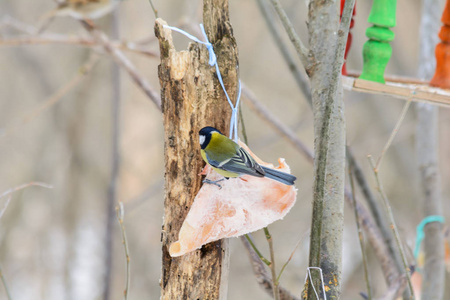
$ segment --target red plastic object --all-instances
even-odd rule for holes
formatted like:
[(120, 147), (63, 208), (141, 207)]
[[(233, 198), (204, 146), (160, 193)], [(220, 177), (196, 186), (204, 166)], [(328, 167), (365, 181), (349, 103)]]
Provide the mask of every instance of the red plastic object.
[(430, 85), (447, 89), (450, 89), (450, 0), (447, 0), (446, 3), (441, 20), (444, 23), (439, 33), (440, 43), (436, 45), (435, 53), (436, 57), (436, 70), (434, 76), (430, 82)]
[[(350, 28), (348, 36), (348, 38), (344, 55), (344, 59), (345, 59), (342, 70), (342, 74), (347, 76), (346, 61), (348, 52), (351, 46), (352, 40), (352, 35), (350, 31), (353, 27), (354, 25), (354, 21), (353, 16), (355, 16), (356, 8), (356, 3), (355, 1), (355, 6), (353, 10), (352, 17), (350, 24)], [(343, 9), (344, 9), (345, 0), (341, 0), (340, 13), (340, 18), (342, 18)]]

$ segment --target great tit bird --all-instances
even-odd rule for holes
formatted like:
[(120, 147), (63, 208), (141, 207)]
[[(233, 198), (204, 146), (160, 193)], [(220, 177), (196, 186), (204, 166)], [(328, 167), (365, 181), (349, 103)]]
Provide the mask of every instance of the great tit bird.
[(266, 177), (280, 182), (287, 185), (293, 185), (296, 177), (290, 174), (279, 171), (259, 165), (250, 155), (248, 152), (232, 140), (223, 135), (220, 131), (212, 127), (204, 127), (199, 132), (199, 136), (201, 148), (201, 155), (205, 162), (211, 166), (216, 172), (227, 178), (233, 177), (238, 177), (245, 174), (257, 177)]

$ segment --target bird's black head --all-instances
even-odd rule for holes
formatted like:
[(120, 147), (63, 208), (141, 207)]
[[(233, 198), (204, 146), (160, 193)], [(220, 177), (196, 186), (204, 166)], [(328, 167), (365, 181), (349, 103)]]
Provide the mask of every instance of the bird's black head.
[(199, 136), (200, 144), (202, 149), (205, 149), (206, 147), (209, 143), (211, 139), (211, 133), (213, 132), (217, 132), (221, 134), (222, 134), (220, 131), (213, 127), (208, 126), (203, 128), (199, 131)]

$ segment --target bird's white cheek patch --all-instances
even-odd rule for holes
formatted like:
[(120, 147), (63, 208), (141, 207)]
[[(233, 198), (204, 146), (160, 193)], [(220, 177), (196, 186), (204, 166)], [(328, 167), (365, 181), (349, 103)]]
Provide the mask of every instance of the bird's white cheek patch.
[(199, 138), (200, 143), (202, 146), (205, 141), (205, 136), (204, 135), (200, 135)]

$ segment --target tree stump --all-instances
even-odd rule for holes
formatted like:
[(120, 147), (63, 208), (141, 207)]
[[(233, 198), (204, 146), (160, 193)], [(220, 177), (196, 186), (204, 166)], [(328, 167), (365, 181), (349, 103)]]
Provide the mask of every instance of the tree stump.
[[(158, 18), (155, 25), (155, 33), (160, 43), (161, 61), (158, 71), (161, 87), (161, 92), (165, 139), (165, 209), (162, 230), (162, 256), (161, 299), (226, 299), (229, 257), (226, 244), (223, 240), (208, 244), (198, 250), (180, 257), (172, 258), (168, 251), (170, 244), (177, 240), (180, 228), (201, 185), (202, 178), (198, 175), (204, 164), (201, 158), (198, 131), (205, 126), (213, 126), (224, 132), (228, 132), (231, 113), (231, 109), (217, 78), (215, 68), (208, 64), (209, 54), (205, 46), (195, 43), (190, 44), (187, 51), (176, 51), (172, 41), (171, 30), (163, 27), (166, 23)], [(236, 99), (238, 82), (238, 60), (236, 44), (229, 19), (227, 0), (204, 0), (204, 24), (207, 35), (214, 48), (226, 89), (231, 99)]]

